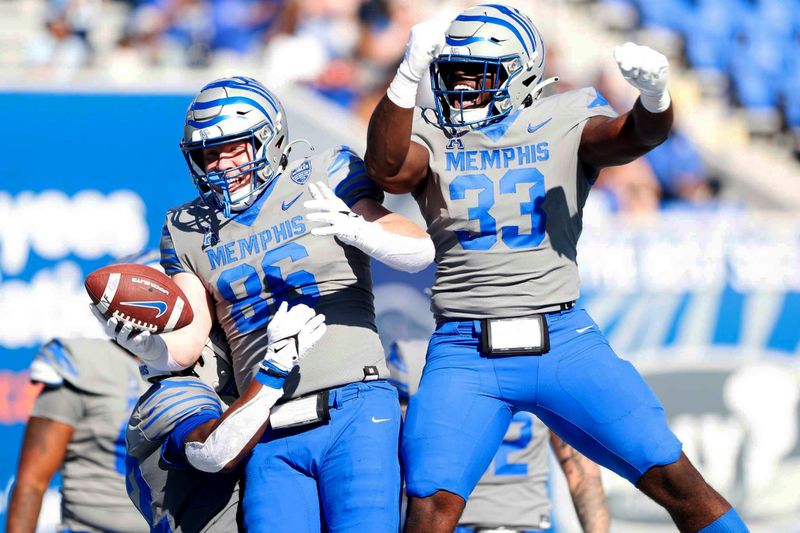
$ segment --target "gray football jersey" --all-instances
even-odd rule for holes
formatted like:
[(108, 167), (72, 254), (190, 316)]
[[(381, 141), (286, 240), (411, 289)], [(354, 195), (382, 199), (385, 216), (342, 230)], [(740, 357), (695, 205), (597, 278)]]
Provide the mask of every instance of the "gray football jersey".
[(156, 382), (141, 396), (132, 413), (127, 428), (127, 485), (130, 498), (154, 530), (182, 532), (238, 532), (236, 517), (239, 499), (238, 484), (238, 473), (212, 474), (199, 471), (189, 466), (186, 462), (164, 456), (165, 442), (181, 423), (191, 418), (202, 422), (218, 418), (223, 413), (223, 404), (212, 388), (195, 376), (174, 376)]
[(80, 531), (147, 532), (149, 528), (127, 497), (125, 482), (125, 434), (128, 418), (136, 401), (147, 385), (140, 377), (137, 362), (126, 352), (110, 341), (97, 339), (54, 339), (42, 347), (35, 357), (31, 367), (31, 380), (44, 383), (46, 387), (33, 407), (32, 416), (55, 420), (73, 426), (75, 430), (69, 443), (61, 470), (63, 485), (61, 529)]
[(582, 226), (582, 209), (596, 173), (580, 164), (577, 155), (582, 131), (587, 119), (596, 115), (613, 116), (617, 115), (594, 88), (585, 88), (537, 100), (496, 124), (449, 139), (439, 127), (431, 110), (415, 115), (412, 140), (426, 147), (430, 153), (431, 174), (416, 198), (436, 248), (437, 273), (432, 295), (432, 310), (438, 319), (506, 317), (525, 316), (543, 306), (575, 300), (580, 296), (576, 249)]
[(489, 527), (506, 527), (520, 529), (548, 529), (550, 520), (550, 504), (547, 491), (548, 469), (547, 465), (549, 430), (538, 418), (528, 412), (518, 412), (514, 416), (507, 432), (492, 462), (470, 496), (459, 524)]
[(313, 236), (310, 232), (312, 225), (305, 218), (303, 203), (311, 198), (306, 182), (325, 181), (350, 207), (365, 196), (382, 202), (383, 194), (367, 176), (363, 161), (346, 147), (338, 147), (311, 158), (295, 160), (274, 180), (248, 209), (229, 219), (197, 199), (168, 212), (161, 243), (162, 263), (167, 273), (191, 272), (199, 277), (214, 300), (216, 317), (228, 338), (238, 390), (246, 390), (266, 350), (268, 321), (281, 302), (304, 303), (326, 315), (327, 333), (305, 358), (301, 368), (289, 377), (286, 398), (363, 380), (366, 367), (372, 367), (379, 377), (388, 377), (381, 344), (376, 332), (369, 257), (354, 247), (344, 245), (332, 237)]
[[(528, 529), (549, 529), (550, 504), (547, 493), (547, 465), (549, 430), (539, 419), (530, 413), (518, 412), (514, 417), (494, 458), (472, 493), (467, 503), (459, 524), (463, 525)], [(424, 366), (428, 342), (420, 340), (396, 341), (389, 350), (387, 361), (391, 374), (391, 382), (397, 387), (401, 400), (407, 400), (417, 392)]]

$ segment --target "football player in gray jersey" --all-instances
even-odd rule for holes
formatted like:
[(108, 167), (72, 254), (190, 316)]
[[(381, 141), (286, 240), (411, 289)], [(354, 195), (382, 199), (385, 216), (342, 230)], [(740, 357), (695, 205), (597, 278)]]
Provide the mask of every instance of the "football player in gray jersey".
[(233, 470), (247, 455), (262, 435), (272, 408), (282, 395), (286, 376), (304, 355), (325, 333), (324, 317), (302, 304), (288, 310), (285, 302), (270, 322), (268, 329), (270, 340), (255, 377), (243, 395), (234, 401), (235, 387), (223, 335), (214, 330), (196, 366), (179, 372), (160, 371), (142, 363), (140, 370), (152, 385), (137, 402), (127, 426), (127, 484), (130, 498), (148, 522), (152, 531), (215, 532), (226, 533), (242, 530), (238, 520), (240, 473)]
[(34, 358), (30, 371), (31, 381), (43, 384), (26, 427), (16, 481), (11, 497), (6, 526), (8, 533), (26, 533), (35, 531), (43, 496), (55, 472), (60, 469), (63, 481), (60, 530), (95, 532), (145, 532), (150, 529), (127, 497), (125, 482), (125, 431), (129, 414), (138, 397), (146, 387), (146, 383), (140, 378), (135, 358), (107, 339), (54, 339), (42, 347)]
[[(467, 498), (499, 446), (516, 411), (532, 412), (567, 442), (594, 461), (618, 473), (666, 508), (681, 532), (739, 532), (748, 530), (731, 505), (707, 484), (681, 451), (681, 444), (668, 427), (662, 406), (633, 366), (616, 355), (586, 311), (573, 308), (580, 291), (576, 252), (582, 221), (583, 205), (600, 168), (632, 161), (667, 139), (674, 115), (666, 86), (669, 66), (663, 54), (629, 42), (613, 51), (622, 74), (641, 94), (631, 110), (618, 117), (598, 91), (588, 88), (540, 99), (545, 84), (545, 51), (541, 36), (526, 14), (502, 4), (485, 4), (466, 9), (445, 27), (433, 21), (414, 27), (399, 71), (370, 119), (366, 163), (369, 175), (389, 193), (414, 193), (436, 247), (437, 273), (431, 303), (438, 324), (431, 340), (419, 392), (411, 400), (401, 443), (409, 500), (407, 531), (453, 531)], [(414, 112), (418, 83), (429, 71), (435, 108)]]
[[(515, 414), (495, 456), (468, 499), (455, 533), (467, 533), (496, 530), (511, 533), (533, 533), (549, 529), (551, 525), (547, 481), (548, 477), (547, 446), (548, 441), (565, 475), (577, 516), (585, 533), (609, 533), (610, 518), (598, 466), (580, 454), (549, 430), (538, 418), (522, 410)], [(427, 343), (419, 340), (395, 341), (390, 349), (387, 361), (392, 377), (391, 381), (398, 389), (401, 405), (405, 408), (409, 400), (417, 391), (425, 360)]]
[(282, 302), (305, 303), (327, 317), (328, 333), (309, 354), (301, 370), (291, 373), (270, 427), (246, 464), (243, 509), (247, 529), (300, 532), (327, 529), (341, 531), (396, 531), (400, 483), (398, 448), (400, 417), (395, 389), (386, 382), (388, 373), (375, 324), (369, 265), (370, 256), (396, 268), (416, 272), (431, 263), (434, 245), (423, 229), (380, 205), (384, 195), (366, 175), (363, 161), (346, 147), (338, 147), (314, 157), (289, 160), (288, 120), (279, 101), (258, 81), (241, 76), (213, 81), (201, 90), (188, 109), (181, 146), (200, 197), (168, 212), (162, 234), (162, 265), (183, 290), (194, 309), (194, 322), (181, 329), (158, 336), (122, 329), (115, 339), (153, 367), (166, 370), (185, 367), (195, 361), (213, 320), (220, 324), (229, 340), (237, 387), (245, 391), (256, 373), (268, 341), (267, 321)]

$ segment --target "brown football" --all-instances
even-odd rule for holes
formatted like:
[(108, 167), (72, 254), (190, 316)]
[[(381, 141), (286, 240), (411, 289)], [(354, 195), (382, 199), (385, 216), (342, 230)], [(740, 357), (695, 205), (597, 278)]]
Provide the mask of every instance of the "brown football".
[(96, 270), (89, 274), (85, 281), (85, 287), (93, 302), (107, 319), (114, 316), (121, 320), (129, 322), (137, 329), (158, 333), (167, 332), (184, 327), (193, 320), (193, 312), (189, 303), (182, 291), (167, 275), (153, 268), (139, 264), (129, 263), (118, 263)]

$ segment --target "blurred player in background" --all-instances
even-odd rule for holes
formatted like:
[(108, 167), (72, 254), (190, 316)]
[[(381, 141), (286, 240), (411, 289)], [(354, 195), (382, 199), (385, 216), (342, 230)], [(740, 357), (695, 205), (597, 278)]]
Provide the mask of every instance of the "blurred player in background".
[(125, 434), (129, 413), (147, 384), (140, 378), (136, 358), (106, 339), (53, 339), (39, 350), (31, 365), (30, 376), (32, 381), (43, 385), (26, 427), (16, 481), (11, 497), (6, 526), (7, 533), (27, 533), (35, 531), (43, 497), (53, 476), (60, 468), (63, 481), (60, 530), (95, 532), (146, 532), (150, 529), (127, 497), (125, 482)]
[(130, 418), (127, 431), (127, 480), (131, 499), (154, 531), (215, 532), (225, 533), (243, 530), (238, 521), (240, 472), (232, 471), (247, 456), (264, 432), (271, 409), (282, 395), (286, 377), (294, 366), (325, 332), (324, 317), (302, 304), (288, 310), (285, 302), (267, 327), (270, 341), (255, 378), (243, 395), (231, 403), (235, 385), (223, 337), (213, 332), (197, 364), (190, 369), (177, 372), (158, 371), (143, 363), (140, 368), (152, 385), (138, 401)]
[[(599, 467), (576, 451), (548, 429), (538, 418), (521, 410), (514, 415), (497, 453), (467, 501), (455, 533), (470, 533), (489, 530), (500, 530), (511, 533), (533, 533), (551, 528), (550, 512), (551, 506), (548, 494), (547, 440), (565, 475), (577, 516), (585, 533), (609, 533), (610, 517), (602, 484)], [(398, 341), (392, 345), (387, 361), (392, 377), (392, 382), (398, 389), (402, 408), (405, 412), (409, 400), (417, 391), (425, 361), (427, 341)]]
[[(366, 163), (371, 177), (390, 193), (413, 192), (436, 246), (438, 270), (431, 303), (439, 325), (431, 340), (419, 392), (411, 399), (402, 442), (409, 505), (407, 531), (453, 531), (469, 495), (496, 452), (515, 411), (531, 411), (563, 439), (597, 463), (616, 471), (665, 508), (682, 532), (739, 532), (748, 530), (731, 505), (708, 485), (682, 452), (681, 444), (668, 427), (662, 406), (631, 363), (618, 358), (586, 311), (574, 309), (579, 290), (576, 250), (584, 202), (600, 168), (630, 162), (666, 140), (672, 123), (672, 105), (666, 86), (669, 66), (663, 54), (628, 42), (613, 52), (623, 75), (641, 93), (632, 110), (618, 117), (596, 90), (588, 87), (539, 100), (544, 85), (545, 50), (540, 34), (527, 16), (499, 3), (467, 8), (446, 27), (433, 21), (414, 27), (402, 65), (370, 120)], [(429, 71), (436, 108), (414, 113), (418, 83)]]
[(173, 371), (195, 363), (214, 320), (222, 326), (229, 342), (238, 390), (248, 390), (269, 342), (267, 321), (282, 302), (307, 304), (327, 317), (328, 333), (306, 358), (301, 371), (289, 375), (283, 400), (273, 413), (271, 425), (247, 462), (243, 506), (245, 525), (251, 531), (317, 532), (324, 528), (339, 531), (397, 531), (400, 478), (398, 455), (400, 415), (395, 389), (385, 381), (389, 375), (374, 322), (369, 255), (403, 271), (419, 271), (431, 262), (434, 248), (426, 233), (408, 220), (381, 207), (383, 193), (367, 178), (362, 160), (344, 146), (311, 158), (289, 161), (288, 121), (280, 102), (262, 84), (250, 78), (234, 77), (208, 83), (192, 102), (187, 113), (182, 148), (200, 197), (168, 212), (162, 235), (162, 264), (193, 305), (194, 321), (187, 327), (162, 335), (119, 333), (115, 340), (156, 368)]

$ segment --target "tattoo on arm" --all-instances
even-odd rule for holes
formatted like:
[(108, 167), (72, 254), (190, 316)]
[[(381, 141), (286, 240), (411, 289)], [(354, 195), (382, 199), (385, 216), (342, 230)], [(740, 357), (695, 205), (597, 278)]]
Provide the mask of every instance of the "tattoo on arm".
[(551, 445), (567, 480), (576, 513), (585, 533), (608, 533), (610, 525), (610, 517), (600, 475), (599, 467), (557, 436), (551, 433)]

